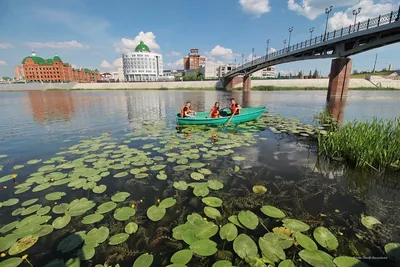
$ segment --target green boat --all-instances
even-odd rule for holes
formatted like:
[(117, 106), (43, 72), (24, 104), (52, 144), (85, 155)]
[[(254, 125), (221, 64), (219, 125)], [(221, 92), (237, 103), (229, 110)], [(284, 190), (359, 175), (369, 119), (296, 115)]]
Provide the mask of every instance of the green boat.
[[(176, 115), (178, 124), (183, 125), (222, 125), (228, 122), (229, 118), (231, 117), (231, 113), (229, 109), (223, 109), (220, 114), (226, 115), (220, 118), (208, 118), (209, 112), (198, 112), (195, 117), (185, 118), (181, 118), (179, 113)], [(266, 107), (254, 107), (252, 108), (242, 108), (240, 114), (234, 116), (230, 122), (230, 124), (237, 124), (250, 121), (259, 119), (266, 109)]]

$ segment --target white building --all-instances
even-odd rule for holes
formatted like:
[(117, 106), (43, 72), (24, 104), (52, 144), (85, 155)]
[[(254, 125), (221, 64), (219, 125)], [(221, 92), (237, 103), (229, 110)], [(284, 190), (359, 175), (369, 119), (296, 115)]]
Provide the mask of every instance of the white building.
[(201, 73), (204, 77), (206, 79), (217, 79), (218, 77), (218, 67), (214, 66), (207, 65), (207, 62), (205, 66), (200, 66), (199, 69), (199, 73)]
[(277, 74), (276, 72), (276, 68), (275, 66), (271, 66), (269, 67), (268, 67), (253, 73), (252, 76), (252, 77), (261, 78), (276, 78)]
[(239, 66), (231, 63), (223, 65), (222, 65), (221, 64), (218, 68), (218, 77), (224, 77), (222, 76), (229, 72), (237, 68)]
[(123, 63), (123, 73), (126, 81), (130, 82), (133, 81), (157, 81), (159, 77), (163, 75), (163, 64), (162, 55), (151, 52), (147, 45), (146, 45), (141, 41), (139, 45), (136, 47), (134, 52), (127, 52), (122, 55)]

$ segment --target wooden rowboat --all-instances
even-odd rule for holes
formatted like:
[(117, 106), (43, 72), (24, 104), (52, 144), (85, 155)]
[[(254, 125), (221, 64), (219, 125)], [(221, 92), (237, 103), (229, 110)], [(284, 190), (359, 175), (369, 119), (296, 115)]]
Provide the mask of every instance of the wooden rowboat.
[[(221, 125), (225, 124), (229, 120), (231, 113), (229, 109), (225, 109), (220, 113), (223, 113), (228, 110), (228, 112), (226, 112), (226, 116), (219, 118), (208, 118), (209, 112), (198, 112), (195, 117), (185, 118), (180, 118), (180, 114), (176, 114), (178, 124), (183, 125)], [(240, 114), (234, 116), (230, 122), (230, 124), (237, 124), (241, 123), (255, 120), (259, 119), (266, 109), (266, 107), (256, 107), (252, 108), (242, 108)]]

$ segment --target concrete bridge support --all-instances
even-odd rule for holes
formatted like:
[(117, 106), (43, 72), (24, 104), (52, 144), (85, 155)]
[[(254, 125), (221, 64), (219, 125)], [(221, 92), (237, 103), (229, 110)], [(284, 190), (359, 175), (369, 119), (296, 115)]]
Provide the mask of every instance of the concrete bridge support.
[(251, 76), (249, 75), (245, 75), (243, 78), (243, 92), (247, 92), (251, 90)]
[(341, 100), (347, 98), (348, 88), (351, 74), (352, 70), (352, 60), (349, 58), (337, 58), (332, 60), (330, 73), (329, 78), (329, 83), (327, 97), (328, 101), (340, 99)]
[(226, 78), (223, 80), (223, 84), (225, 89), (231, 89), (235, 87), (237, 85), (241, 83), (242, 83), (242, 87), (244, 92), (247, 92), (251, 90), (251, 76), (249, 75), (244, 75), (242, 79), (242, 77), (237, 77), (237, 76), (233, 78)]

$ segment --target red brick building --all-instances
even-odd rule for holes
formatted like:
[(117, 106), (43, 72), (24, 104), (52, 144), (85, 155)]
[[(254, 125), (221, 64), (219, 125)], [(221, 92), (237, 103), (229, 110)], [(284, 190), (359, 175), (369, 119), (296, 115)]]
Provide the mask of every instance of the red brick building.
[(204, 66), (206, 62), (206, 58), (202, 56), (200, 56), (199, 51), (199, 49), (190, 49), (190, 53), (185, 57), (183, 58), (183, 62), (184, 70), (198, 70), (200, 66)]
[(42, 82), (82, 82), (80, 83), (96, 82), (101, 79), (100, 74), (98, 70), (91, 70), (87, 68), (73, 69), (70, 64), (62, 61), (60, 57), (56, 54), (52, 59), (44, 59), (40, 57), (36, 56), (35, 52), (32, 52), (32, 55), (24, 58), (22, 64), (25, 76), (25, 81)]

